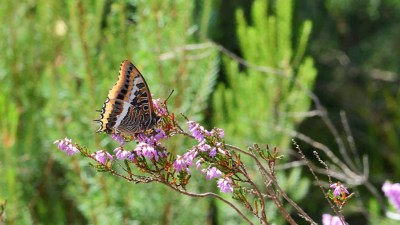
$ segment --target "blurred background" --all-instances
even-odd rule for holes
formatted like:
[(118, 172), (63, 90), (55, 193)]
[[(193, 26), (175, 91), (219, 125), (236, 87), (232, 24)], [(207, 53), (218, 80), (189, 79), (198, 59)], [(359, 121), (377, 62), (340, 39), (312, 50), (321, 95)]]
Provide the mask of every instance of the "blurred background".
[[(322, 213), (332, 213), (313, 177), (294, 149), (291, 139), (295, 139), (324, 182), (329, 180), (312, 151), (316, 150), (334, 173), (332, 181), (341, 180), (355, 195), (342, 211), (350, 224), (396, 224), (383, 216), (387, 202), (380, 189), (385, 179), (398, 183), (400, 176), (399, 132), (400, 122), (399, 98), (400, 18), (400, 2), (396, 0), (336, 0), (314, 1), (272, 0), (127, 0), (71, 1), (39, 0), (12, 1), (4, 0), (0, 9), (0, 199), (0, 223), (17, 224), (244, 224), (243, 220), (224, 204), (213, 199), (195, 199), (180, 195), (159, 184), (131, 184), (107, 174), (97, 173), (82, 156), (68, 157), (52, 143), (67, 136), (92, 151), (99, 149), (111, 150), (118, 145), (106, 135), (93, 132), (99, 128), (94, 122), (111, 87), (116, 82), (120, 63), (125, 59), (131, 60), (142, 72), (155, 98), (165, 98), (175, 89), (168, 103), (170, 109), (181, 121), (180, 112), (210, 128), (215, 126), (224, 128), (227, 142), (245, 148), (254, 143), (277, 147), (284, 157), (277, 166), (279, 182), (288, 193), (315, 221), (320, 222)], [(194, 174), (189, 188), (195, 192), (218, 191), (212, 182), (203, 182), (204, 177)], [(169, 151), (177, 155), (190, 148), (192, 144), (177, 138), (168, 141)], [(271, 203), (267, 216), (276, 224), (285, 223)]]

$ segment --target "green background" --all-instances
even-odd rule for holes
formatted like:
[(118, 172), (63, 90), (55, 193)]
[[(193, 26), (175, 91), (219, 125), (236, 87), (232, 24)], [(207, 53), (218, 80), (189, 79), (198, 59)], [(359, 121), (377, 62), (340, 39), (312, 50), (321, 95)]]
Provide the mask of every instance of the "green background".
[[(399, 138), (400, 112), (399, 108), (400, 4), (397, 0), (374, 1), (353, 0), (298, 1), (202, 0), (191, 1), (181, 0), (82, 1), (29, 0), (19, 1), (5, 0), (0, 8), (0, 202), (0, 223), (13, 224), (244, 224), (243, 220), (224, 204), (213, 199), (198, 199), (182, 196), (158, 184), (131, 184), (107, 174), (97, 173), (82, 156), (68, 157), (57, 149), (53, 142), (66, 136), (92, 150), (105, 149), (112, 150), (116, 145), (107, 135), (95, 133), (99, 126), (92, 121), (100, 116), (95, 110), (101, 108), (109, 90), (116, 81), (120, 62), (129, 59), (141, 70), (155, 98), (165, 98), (175, 90), (167, 105), (181, 122), (180, 112), (210, 128), (217, 126), (226, 130), (226, 142), (245, 148), (253, 143), (275, 145), (284, 157), (277, 166), (278, 179), (285, 190), (315, 221), (320, 222), (323, 213), (332, 213), (327, 202), (294, 149), (291, 139), (295, 138), (306, 156), (313, 163), (322, 181), (328, 182), (326, 171), (311, 151), (316, 150), (334, 173), (332, 181), (341, 180), (355, 194), (343, 211), (349, 224), (396, 224), (384, 216), (386, 201), (380, 189), (385, 180), (399, 181)], [(204, 182), (204, 177), (196, 173), (189, 184), (192, 191), (218, 191), (214, 182)], [(179, 138), (168, 141), (169, 152), (180, 155), (191, 147), (191, 143)], [(271, 203), (267, 211), (271, 222), (285, 224)]]

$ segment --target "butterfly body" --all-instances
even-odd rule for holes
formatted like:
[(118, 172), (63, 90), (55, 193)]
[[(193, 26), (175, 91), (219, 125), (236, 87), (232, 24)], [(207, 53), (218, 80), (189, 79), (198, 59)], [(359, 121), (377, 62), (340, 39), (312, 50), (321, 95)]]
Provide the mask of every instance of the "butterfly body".
[(144, 78), (136, 67), (129, 61), (125, 60), (121, 64), (118, 80), (110, 91), (101, 111), (101, 118), (97, 121), (101, 123), (100, 127), (97, 132), (102, 132), (129, 135), (133, 135), (144, 132), (154, 127), (157, 123), (160, 117), (155, 114), (151, 93)]

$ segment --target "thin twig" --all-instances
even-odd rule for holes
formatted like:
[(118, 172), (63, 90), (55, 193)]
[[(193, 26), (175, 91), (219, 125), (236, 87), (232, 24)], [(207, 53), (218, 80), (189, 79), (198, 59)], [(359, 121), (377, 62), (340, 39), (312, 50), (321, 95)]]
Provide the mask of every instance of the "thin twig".
[[(226, 144), (226, 146), (232, 149), (240, 152), (244, 154), (249, 156), (254, 159), (261, 173), (269, 179), (265, 179), (271, 181), (277, 189), (279, 194), (284, 197), (286, 201), (287, 201), (301, 214), (310, 222), (314, 224), (316, 224), (308, 215), (307, 213), (303, 211), (303, 209), (296, 204), (293, 200), (289, 198), (285, 192), (281, 189), (277, 182), (267, 171), (262, 165), (261, 163), (254, 154), (249, 153), (235, 146)], [(276, 197), (275, 198), (273, 198), (276, 204), (283, 215), (287, 215), (286, 218), (288, 222), (292, 224), (296, 224), (296, 223), (283, 207), (278, 207), (282, 205), (278, 199), (277, 200), (276, 195), (272, 195)]]
[(178, 192), (192, 197), (196, 197), (201, 198), (211, 196), (216, 198), (220, 200), (228, 205), (233, 209), (245, 220), (250, 224), (254, 224), (235, 206), (235, 205), (229, 201), (216, 194), (212, 192), (200, 193), (202, 194), (188, 192), (172, 186), (167, 183), (161, 182), (165, 185)]
[[(362, 168), (362, 163), (361, 165), (360, 157), (356, 149), (356, 147), (352, 132), (351, 131), (347, 118), (345, 111), (340, 111), (340, 113), (342, 124), (343, 125), (346, 136), (347, 141), (349, 145), (349, 149), (355, 157), (349, 157), (350, 159), (354, 159), (358, 167), (358, 168)], [(354, 164), (353, 166), (353, 170), (356, 170), (357, 168)]]
[(318, 184), (319, 188), (320, 186), (321, 191), (328, 203), (334, 211), (336, 215), (341, 215), (338, 211), (334, 206), (330, 200), (327, 194), (326, 194), (322, 184), (320, 180), (314, 171), (309, 165), (310, 162), (303, 153), (299, 146), (293, 138), (292, 140), (293, 144), (294, 144), (296, 149), (297, 149), (299, 154), (300, 154), (302, 159), (306, 162), (306, 164), (308, 167), (311, 173)]

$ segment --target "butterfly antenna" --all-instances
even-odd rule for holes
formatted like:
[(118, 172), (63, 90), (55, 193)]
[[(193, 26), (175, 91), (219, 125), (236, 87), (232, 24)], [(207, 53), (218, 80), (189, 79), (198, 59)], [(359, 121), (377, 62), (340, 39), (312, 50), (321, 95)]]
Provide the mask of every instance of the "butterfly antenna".
[(165, 101), (166, 102), (167, 102), (169, 98), (170, 98), (174, 91), (174, 90), (173, 88), (169, 95)]

